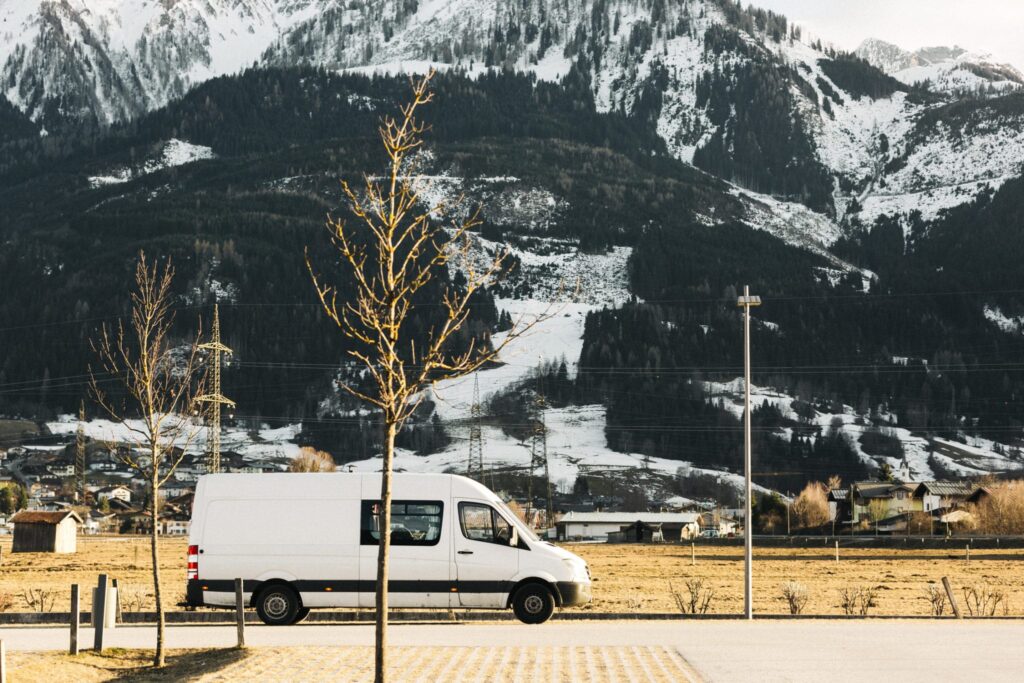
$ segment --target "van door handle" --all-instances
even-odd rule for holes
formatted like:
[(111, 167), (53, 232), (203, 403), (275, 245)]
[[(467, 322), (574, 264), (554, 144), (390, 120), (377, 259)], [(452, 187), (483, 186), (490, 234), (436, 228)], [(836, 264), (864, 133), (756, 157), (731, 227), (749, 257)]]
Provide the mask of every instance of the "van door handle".
[(457, 551), (458, 554), (467, 555), (473, 554), (473, 551), (467, 550), (459, 550), (461, 551)]

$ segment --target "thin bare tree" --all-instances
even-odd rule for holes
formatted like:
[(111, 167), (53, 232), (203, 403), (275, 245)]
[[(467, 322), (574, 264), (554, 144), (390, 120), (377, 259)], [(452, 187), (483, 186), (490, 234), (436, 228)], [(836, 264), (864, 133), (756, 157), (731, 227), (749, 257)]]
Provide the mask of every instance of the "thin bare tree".
[[(381, 180), (365, 176), (361, 193), (341, 182), (356, 227), (349, 227), (344, 220), (328, 217), (327, 228), (342, 270), (354, 282), (355, 294), (351, 300), (338, 302), (338, 288), (324, 282), (306, 252), (306, 263), (324, 310), (353, 347), (347, 352), (365, 368), (371, 389), (342, 382), (343, 390), (380, 411), (384, 430), (380, 517), (381, 537), (376, 580), (375, 681), (383, 683), (387, 675), (388, 583), (391, 521), (392, 473), (396, 434), (405, 421), (412, 415), (433, 383), (469, 374), (495, 358), (510, 343), (553, 314), (549, 308), (528, 320), (521, 316), (497, 346), (471, 338), (462, 349), (453, 349), (456, 334), (470, 316), (473, 295), (495, 282), (505, 267), (507, 250), (481, 262), (472, 260), (470, 231), (480, 225), (479, 211), (459, 212), (461, 197), (450, 205), (423, 206), (419, 190), (423, 187), (423, 179), (406, 173), (412, 156), (422, 145), (426, 127), (417, 117), (418, 110), (432, 101), (431, 73), (413, 82), (411, 101), (401, 106), (397, 116), (383, 116), (379, 131), (388, 162), (388, 171)], [(415, 296), (454, 262), (465, 277), (461, 287), (447, 286), (439, 299), (428, 302), (428, 309), (436, 313), (436, 322), (416, 340), (409, 324), (416, 306)]]
[(199, 332), (193, 339), (177, 346), (172, 346), (171, 329), (174, 319), (171, 289), (174, 271), (169, 259), (162, 270), (156, 261), (147, 264), (145, 254), (140, 251), (135, 270), (135, 290), (131, 295), (131, 312), (128, 327), (121, 321), (112, 329), (104, 325), (98, 338), (91, 341), (103, 372), (120, 385), (118, 393), (106, 391), (90, 366), (90, 389), (93, 398), (110, 418), (121, 427), (131, 447), (120, 451), (122, 460), (145, 479), (149, 507), (153, 582), (157, 614), (157, 639), (153, 665), (159, 668), (165, 664), (165, 617), (162, 603), (158, 537), (159, 533), (160, 489), (172, 476), (201, 429), (193, 416), (201, 405), (196, 399), (204, 392), (206, 381), (205, 365), (198, 356)]

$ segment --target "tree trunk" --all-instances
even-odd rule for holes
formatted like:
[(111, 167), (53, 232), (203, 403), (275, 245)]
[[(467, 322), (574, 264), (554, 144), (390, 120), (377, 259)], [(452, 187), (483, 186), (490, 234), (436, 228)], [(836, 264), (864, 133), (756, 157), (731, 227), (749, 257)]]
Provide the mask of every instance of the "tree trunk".
[(375, 591), (376, 618), (375, 623), (375, 683), (385, 683), (387, 676), (387, 657), (388, 591), (390, 536), (392, 488), (392, 468), (396, 430), (395, 420), (386, 418), (380, 502), (381, 506), (380, 521), (381, 538), (379, 546), (377, 576)]
[(164, 643), (165, 635), (165, 617), (162, 604), (159, 557), (158, 536), (159, 502), (158, 467), (158, 460), (154, 454), (152, 466), (153, 471), (151, 482), (151, 549), (153, 573), (154, 592), (156, 604), (157, 620), (157, 638), (156, 649), (153, 662), (154, 667), (163, 667), (165, 663)]

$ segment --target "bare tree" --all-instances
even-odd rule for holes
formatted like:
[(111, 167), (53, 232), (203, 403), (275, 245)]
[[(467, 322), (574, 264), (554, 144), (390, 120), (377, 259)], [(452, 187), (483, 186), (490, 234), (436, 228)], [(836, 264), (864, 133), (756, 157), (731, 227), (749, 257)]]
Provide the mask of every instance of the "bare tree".
[[(481, 264), (470, 259), (471, 238), (468, 232), (481, 224), (478, 210), (459, 219), (457, 210), (462, 198), (451, 205), (421, 206), (421, 179), (405, 175), (410, 157), (423, 143), (424, 125), (417, 118), (417, 111), (432, 100), (431, 73), (414, 82), (411, 101), (401, 106), (398, 117), (384, 116), (379, 132), (388, 161), (388, 171), (381, 181), (365, 176), (361, 194), (342, 181), (342, 188), (357, 227), (351, 229), (344, 220), (328, 218), (327, 229), (345, 275), (351, 277), (355, 289), (354, 300), (338, 302), (338, 288), (325, 283), (312, 264), (307, 248), (306, 262), (322, 307), (353, 347), (347, 352), (364, 367), (372, 389), (341, 383), (346, 392), (380, 410), (384, 431), (381, 493), (381, 532), (376, 583), (375, 682), (386, 680), (389, 558), (391, 522), (392, 471), (396, 433), (423, 400), (425, 389), (435, 382), (465, 376), (498, 356), (501, 350), (539, 321), (550, 316), (550, 310), (525, 323), (521, 317), (497, 347), (471, 339), (462, 349), (452, 349), (457, 333), (470, 316), (472, 296), (494, 282), (505, 267), (507, 250)], [(417, 341), (409, 328), (417, 294), (452, 263), (458, 264), (465, 280), (461, 287), (449, 286), (431, 308), (438, 313), (435, 323)]]
[(310, 447), (302, 447), (297, 457), (292, 460), (288, 471), (301, 473), (306, 472), (332, 472), (336, 470), (336, 464), (330, 454)]
[(121, 386), (116, 396), (102, 388), (90, 366), (90, 390), (94, 399), (114, 422), (122, 427), (132, 447), (121, 452), (123, 461), (146, 480), (150, 522), (152, 571), (157, 617), (157, 639), (153, 665), (161, 668), (165, 663), (165, 617), (162, 603), (158, 537), (159, 531), (160, 489), (171, 478), (200, 429), (192, 417), (200, 405), (195, 399), (204, 392), (206, 380), (205, 368), (198, 355), (199, 334), (192, 340), (177, 347), (172, 346), (170, 332), (174, 319), (171, 290), (174, 271), (169, 259), (162, 271), (156, 261), (147, 263), (144, 253), (140, 251), (135, 271), (135, 290), (131, 295), (131, 314), (128, 328), (121, 321), (113, 331), (104, 324), (100, 338), (91, 342), (103, 370)]

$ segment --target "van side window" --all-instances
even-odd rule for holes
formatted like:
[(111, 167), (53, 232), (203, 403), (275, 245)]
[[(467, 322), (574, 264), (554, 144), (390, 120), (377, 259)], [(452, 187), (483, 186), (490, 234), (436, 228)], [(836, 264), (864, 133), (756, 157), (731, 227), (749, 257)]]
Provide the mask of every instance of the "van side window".
[[(391, 512), (391, 544), (398, 546), (432, 546), (438, 544), (441, 534), (441, 526), (443, 515), (443, 503), (439, 501), (392, 501)], [(363, 500), (361, 511), (361, 545), (380, 545), (380, 517), (381, 505), (379, 501)]]
[(460, 520), (463, 535), (468, 539), (472, 540), (509, 545), (512, 537), (512, 530), (510, 524), (490, 506), (483, 504), (463, 502), (459, 504)]

